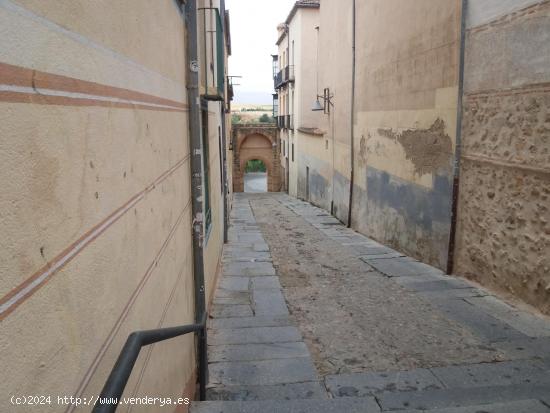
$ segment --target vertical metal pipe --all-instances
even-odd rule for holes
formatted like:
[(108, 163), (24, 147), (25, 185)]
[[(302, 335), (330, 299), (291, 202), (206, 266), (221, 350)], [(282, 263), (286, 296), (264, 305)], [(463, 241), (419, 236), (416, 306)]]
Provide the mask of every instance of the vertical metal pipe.
[(355, 81), (356, 73), (356, 0), (353, 0), (352, 9), (352, 80), (351, 91), (350, 130), (350, 155), (351, 161), (350, 182), (349, 193), (348, 212), (347, 227), (351, 228), (353, 197), (354, 175), (354, 133), (355, 111), (355, 91), (356, 79)]
[[(203, 157), (201, 133), (201, 118), (199, 92), (199, 73), (197, 19), (197, 7), (196, 0), (187, 0), (185, 7), (187, 27), (187, 54), (188, 58), (187, 87), (189, 110), (189, 135), (191, 156), (190, 160), (191, 168), (192, 228), (193, 262), (195, 297), (195, 318), (197, 324), (207, 319), (204, 315), (206, 311), (203, 243), (204, 237), (203, 214)], [(206, 372), (207, 367), (206, 352), (206, 333), (204, 329), (199, 335), (198, 351), (199, 363), (199, 379), (201, 388), (206, 385)], [(201, 398), (204, 392), (201, 390)]]
[(453, 179), (451, 215), (451, 222), (448, 249), (447, 269), (446, 267), (447, 274), (452, 274), (454, 267), (454, 253), (456, 238), (456, 232), (458, 209), (459, 187), (462, 135), (463, 96), (464, 90), (464, 73), (465, 53), (466, 31), (466, 25), (468, 0), (461, 0), (461, 16), (459, 62), (458, 85), (457, 120), (456, 129), (456, 147), (454, 157)]
[(207, 336), (206, 319), (205, 323), (199, 334), (199, 397), (200, 401), (206, 401), (206, 384), (208, 381), (208, 370), (207, 347)]
[(222, 152), (220, 155), (222, 158), (222, 179), (223, 193), (224, 215), (224, 242), (225, 244), (228, 240), (229, 208), (228, 201), (228, 188), (229, 190), (227, 175), (227, 161), (226, 150), (227, 144), (226, 140), (227, 136), (226, 120), (225, 105), (226, 105), (225, 100), (220, 104), (221, 110), (222, 132)]

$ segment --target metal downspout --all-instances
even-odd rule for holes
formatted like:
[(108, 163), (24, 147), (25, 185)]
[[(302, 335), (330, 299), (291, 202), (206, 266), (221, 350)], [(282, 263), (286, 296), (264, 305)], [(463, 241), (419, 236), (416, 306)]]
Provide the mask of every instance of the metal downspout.
[(352, 80), (351, 93), (350, 136), (350, 156), (351, 160), (350, 183), (349, 193), (348, 214), (347, 227), (351, 228), (352, 213), (353, 197), (354, 175), (354, 133), (355, 111), (355, 88), (356, 82), (355, 78), (356, 72), (356, 0), (353, 0), (352, 11)]
[[(197, 11), (196, 0), (186, 0), (185, 8), (187, 27), (187, 34), (186, 38), (188, 62), (187, 79), (187, 86), (189, 110), (189, 128), (191, 176), (192, 222), (193, 265), (195, 296), (195, 323), (200, 323), (206, 311), (204, 265), (203, 258), (204, 254), (203, 247), (204, 234), (203, 217), (203, 178), (204, 174), (202, 156), (201, 124), (199, 90), (199, 71), (198, 48), (197, 19)], [(200, 393), (200, 399), (205, 400), (205, 386), (207, 379), (207, 346), (206, 327), (199, 333), (198, 354)]]
[(454, 254), (456, 239), (456, 232), (458, 209), (459, 186), (462, 137), (463, 94), (464, 92), (464, 72), (465, 52), (466, 30), (466, 25), (468, 0), (461, 0), (461, 22), (459, 67), (458, 90), (456, 137), (456, 147), (454, 157), (454, 169), (452, 195), (451, 218), (451, 224), (448, 249), (447, 274), (452, 274), (454, 267)]
[[(222, 134), (222, 154), (221, 154), (223, 165), (222, 171), (223, 177), (223, 192), (224, 214), (224, 243), (228, 242), (229, 212), (228, 192), (229, 188), (227, 176), (227, 144), (226, 137), (227, 139), (226, 116), (226, 106), (228, 95), (227, 93), (228, 89), (228, 85), (226, 73), (224, 73), (224, 99), (221, 103)], [(227, 53), (226, 36), (225, 15), (226, 11), (225, 6), (225, 0), (220, 0), (220, 7), (222, 14), (223, 12), (222, 27), (224, 35), (224, 60), (226, 51)]]
[(221, 109), (222, 129), (222, 154), (219, 155), (222, 157), (222, 165), (223, 193), (224, 215), (224, 243), (227, 243), (228, 239), (229, 213), (228, 193), (229, 185), (228, 187), (227, 171), (226, 142), (226, 134), (227, 136), (226, 123), (225, 100), (222, 102), (220, 102)]

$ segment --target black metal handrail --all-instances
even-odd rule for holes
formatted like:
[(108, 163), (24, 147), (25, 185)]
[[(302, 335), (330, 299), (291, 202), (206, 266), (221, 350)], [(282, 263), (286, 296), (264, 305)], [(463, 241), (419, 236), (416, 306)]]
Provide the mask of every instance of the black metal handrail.
[(201, 401), (206, 400), (207, 362), (207, 353), (206, 312), (202, 318), (200, 323), (175, 327), (166, 328), (133, 332), (128, 337), (93, 409), (91, 413), (111, 413), (115, 412), (131, 373), (142, 347), (191, 333), (199, 333), (199, 397)]

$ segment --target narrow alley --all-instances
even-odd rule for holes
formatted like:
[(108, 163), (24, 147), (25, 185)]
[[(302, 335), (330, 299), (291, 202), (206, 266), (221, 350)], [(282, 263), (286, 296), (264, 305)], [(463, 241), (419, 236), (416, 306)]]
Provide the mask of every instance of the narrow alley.
[(209, 369), (208, 402), (194, 402), (192, 412), (342, 412), (425, 411), (455, 413), (550, 412), (550, 320), (516, 307), (465, 280), (445, 275), (440, 271), (403, 255), (345, 227), (323, 210), (281, 193), (266, 194), (235, 194), (228, 243), (225, 247), (222, 276), (215, 294), (209, 326)]

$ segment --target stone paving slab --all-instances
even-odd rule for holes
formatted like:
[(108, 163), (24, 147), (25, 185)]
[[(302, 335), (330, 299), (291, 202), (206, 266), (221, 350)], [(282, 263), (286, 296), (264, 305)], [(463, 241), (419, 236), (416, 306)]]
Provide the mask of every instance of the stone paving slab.
[(214, 304), (217, 299), (232, 299), (237, 300), (246, 299), (249, 304), (250, 302), (250, 296), (249, 291), (236, 291), (224, 289), (217, 289), (215, 293)]
[(237, 317), (248, 317), (254, 315), (251, 305), (230, 305), (214, 304), (211, 309), (210, 313), (212, 317), (228, 318)]
[(448, 388), (472, 387), (487, 386), (507, 386), (519, 384), (535, 384), (550, 385), (550, 372), (548, 363), (535, 360), (521, 360), (517, 361), (494, 363), (486, 363), (463, 366), (456, 366), (433, 368), (431, 370), (441, 381)]
[(302, 337), (299, 331), (296, 327), (253, 327), (249, 328), (240, 328), (213, 330), (209, 335), (209, 343), (213, 345), (230, 344), (242, 344), (265, 343), (276, 343), (301, 341)]
[(475, 306), (480, 308), (487, 313), (496, 318), (508, 324), (517, 330), (531, 337), (550, 337), (550, 322), (547, 317), (539, 316), (522, 311), (516, 309), (493, 296), (487, 296), (479, 298), (466, 298), (466, 301)]
[(307, 347), (303, 341), (297, 342), (273, 343), (251, 344), (225, 345), (215, 345), (209, 346), (208, 353), (210, 362), (245, 361), (250, 361), (274, 359), (291, 358), (309, 357), (309, 353)]
[[(406, 287), (407, 289), (418, 292), (425, 291), (454, 290), (452, 289), (467, 289), (471, 288), (470, 284), (458, 279), (448, 279), (442, 280), (427, 281), (407, 283)], [(404, 276), (399, 278), (405, 278)]]
[(226, 386), (237, 385), (269, 385), (289, 383), (296, 383), (317, 380), (317, 374), (312, 362), (308, 356), (299, 358), (268, 360), (237, 362), (222, 362), (209, 364), (209, 384), (221, 384)]
[(494, 345), (505, 352), (507, 356), (513, 359), (531, 359), (535, 358), (539, 359), (541, 358), (550, 359), (550, 337), (535, 338), (527, 337), (525, 338), (495, 343)]
[[(470, 297), (477, 297), (486, 296), (490, 294), (488, 292), (474, 287), (462, 289), (442, 290), (420, 291), (417, 292), (419, 296), (427, 300), (436, 299), (460, 299)], [(401, 277), (401, 279), (405, 279), (405, 277)]]
[(325, 383), (328, 390), (334, 397), (363, 397), (387, 391), (412, 391), (436, 389), (444, 388), (443, 384), (429, 369), (416, 369), (407, 371), (371, 373), (362, 373), (335, 375), (330, 375), (325, 378)]
[(272, 276), (276, 275), (275, 271), (272, 264), (268, 262), (230, 262), (223, 266), (223, 276)]
[(252, 385), (246, 386), (221, 386), (214, 388), (207, 389), (207, 400), (213, 400), (240, 401), (272, 400), (320, 399), (327, 399), (327, 394), (320, 382), (314, 381), (309, 382), (259, 386)]
[(294, 326), (288, 317), (274, 317), (268, 316), (262, 317), (256, 316), (255, 317), (223, 318), (211, 319), (209, 322), (209, 327), (217, 332), (214, 334), (219, 334), (219, 330), (228, 329), (250, 328), (263, 327), (277, 327)]
[(222, 277), (219, 283), (219, 289), (227, 290), (232, 291), (249, 291), (250, 277), (239, 277), (235, 276), (233, 277)]
[(257, 277), (251, 278), (251, 282), (250, 286), (252, 290), (269, 289), (274, 289), (281, 290), (281, 285), (277, 276), (270, 277), (266, 276), (267, 277)]
[(268, 315), (275, 316), (285, 316), (289, 314), (284, 297), (280, 289), (255, 289), (253, 295), (253, 301), (254, 313), (259, 316), (264, 316)]
[[(437, 281), (447, 281), (451, 279), (443, 275), (437, 274), (423, 274), (421, 275), (414, 275), (403, 277), (396, 277), (392, 280), (400, 285), (407, 286), (408, 284), (412, 284)], [(440, 289), (435, 289), (438, 290)]]
[(505, 341), (526, 337), (524, 334), (514, 329), (507, 324), (490, 316), (479, 309), (463, 300), (432, 299), (430, 303), (443, 311), (448, 317), (464, 325), (471, 330), (478, 336), (490, 342)]
[(235, 291), (219, 290), (217, 291), (216, 296), (213, 300), (214, 305), (251, 305), (250, 299), (250, 295), (247, 293), (236, 292), (242, 294), (233, 296), (229, 293), (235, 294)]
[[(442, 409), (429, 410), (430, 413), (550, 413), (550, 408), (546, 406), (537, 400), (521, 400), (519, 401), (515, 401), (504, 403), (485, 404), (481, 405), (461, 407), (446, 408)], [(399, 413), (417, 413), (426, 412), (425, 410), (400, 410)]]
[(223, 263), (236, 262), (272, 262), (272, 260), (269, 253), (264, 252), (260, 252), (250, 251), (249, 254), (244, 254), (241, 256), (223, 256), (222, 261)]
[(361, 399), (313, 400), (293, 400), (283, 401), (279, 400), (263, 401), (227, 402), (212, 401), (208, 402), (193, 403), (190, 411), (193, 413), (280, 413), (284, 412), (293, 413), (379, 413), (380, 409), (375, 400), (368, 398)]
[(402, 254), (397, 252), (388, 252), (390, 253), (375, 254), (365, 255), (359, 258), (368, 263), (368, 260), (373, 260), (386, 259), (399, 258), (404, 257), (406, 256)]
[(407, 257), (405, 258), (397, 258), (390, 260), (366, 260), (368, 264), (389, 277), (397, 277), (427, 274), (443, 274), (442, 271), (428, 265), (410, 259)]
[(386, 393), (376, 396), (377, 400), (383, 411), (388, 410), (403, 410), (408, 409), (427, 410), (440, 408), (472, 406), (481, 404), (502, 403), (506, 404), (513, 401), (524, 400), (538, 400), (550, 394), (550, 386), (515, 385), (511, 386), (481, 387), (445, 389), (414, 392), (406, 392)]

